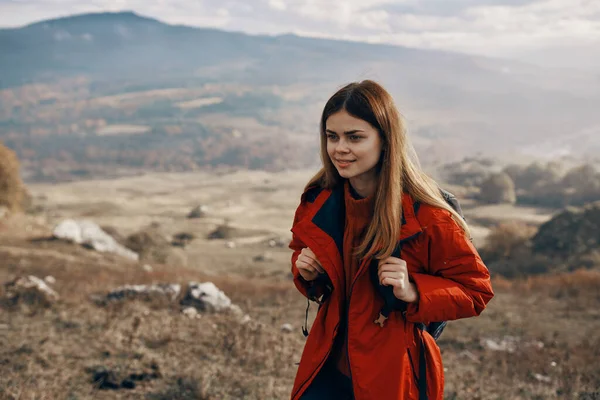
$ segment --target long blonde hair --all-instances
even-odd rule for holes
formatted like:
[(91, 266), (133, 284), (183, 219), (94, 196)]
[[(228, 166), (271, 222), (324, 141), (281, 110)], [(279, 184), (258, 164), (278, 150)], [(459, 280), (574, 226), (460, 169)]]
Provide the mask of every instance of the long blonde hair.
[(323, 110), (320, 123), (321, 159), (324, 167), (306, 184), (305, 190), (311, 187), (317, 186), (327, 189), (332, 189), (341, 184), (343, 180), (329, 157), (327, 150), (326, 121), (331, 115), (343, 110), (353, 116), (369, 123), (380, 132), (383, 144), (381, 156), (378, 165), (378, 182), (375, 198), (374, 217), (369, 225), (364, 238), (355, 253), (362, 257), (372, 256), (379, 259), (389, 257), (393, 252), (400, 234), (402, 219), (402, 193), (408, 193), (416, 201), (449, 211), (460, 227), (469, 235), (469, 229), (462, 217), (445, 201), (436, 182), (422, 171), (413, 148), (408, 139), (402, 118), (390, 94), (379, 83), (369, 80), (348, 84), (336, 92), (327, 102)]

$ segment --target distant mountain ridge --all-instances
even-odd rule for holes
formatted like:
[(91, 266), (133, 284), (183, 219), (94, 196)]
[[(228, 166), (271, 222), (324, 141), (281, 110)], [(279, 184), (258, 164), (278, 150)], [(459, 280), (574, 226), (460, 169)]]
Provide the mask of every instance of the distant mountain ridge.
[[(20, 149), (50, 145), (38, 139), (31, 143), (22, 139), (43, 128), (45, 137), (59, 131), (79, 132), (76, 140), (67, 143), (84, 148), (90, 140), (99, 141), (96, 129), (68, 128), (81, 121), (73, 117), (99, 97), (146, 90), (178, 88), (192, 91), (207, 85), (228, 86), (228, 90), (215, 93), (224, 102), (196, 110), (181, 109), (177, 102), (194, 100), (190, 97), (158, 99), (136, 111), (105, 107), (84, 111), (81, 117), (91, 121), (111, 115), (109, 123), (155, 127), (161, 132), (172, 131), (172, 125), (182, 126), (189, 140), (215, 134), (193, 124), (222, 119), (224, 124), (233, 116), (254, 118), (268, 130), (277, 125), (279, 139), (292, 131), (315, 132), (318, 111), (328, 95), (345, 82), (370, 78), (381, 82), (393, 93), (425, 160), (434, 162), (476, 152), (512, 154), (521, 147), (535, 148), (539, 143), (563, 143), (562, 138), (599, 124), (600, 80), (578, 73), (574, 75), (511, 61), (446, 52), (387, 45), (301, 37), (294, 35), (265, 36), (169, 24), (130, 12), (77, 15), (39, 22), (18, 28), (0, 30), (0, 90), (19, 91), (22, 85), (38, 83), (56, 85), (66, 79), (85, 78), (85, 88), (76, 90), (78, 104), (74, 105), (72, 95), (36, 99), (26, 106), (12, 95), (0, 96), (0, 126), (0, 140), (9, 140)], [(69, 112), (59, 120), (68, 127), (53, 127), (59, 117), (48, 119), (48, 115), (66, 108), (77, 107), (77, 113)], [(144, 138), (131, 137), (125, 142), (128, 149), (147, 145)], [(583, 150), (600, 148), (592, 137)], [(296, 96), (286, 93), (297, 88), (308, 88)], [(102, 142), (123, 139), (102, 137)]]

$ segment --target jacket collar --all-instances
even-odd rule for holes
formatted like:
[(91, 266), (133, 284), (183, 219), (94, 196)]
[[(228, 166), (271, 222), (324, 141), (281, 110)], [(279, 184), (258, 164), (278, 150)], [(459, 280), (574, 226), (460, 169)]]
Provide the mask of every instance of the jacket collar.
[[(335, 242), (339, 254), (342, 254), (344, 230), (345, 213), (344, 190), (343, 185), (339, 185), (333, 189), (323, 189), (315, 196), (309, 200), (304, 199), (303, 201), (309, 201), (312, 211), (307, 213), (311, 224)], [(415, 215), (415, 202), (409, 194), (404, 193), (402, 197), (402, 223), (400, 235), (397, 241), (402, 242), (414, 237), (422, 232), (422, 228)], [(312, 228), (311, 233), (316, 232)]]

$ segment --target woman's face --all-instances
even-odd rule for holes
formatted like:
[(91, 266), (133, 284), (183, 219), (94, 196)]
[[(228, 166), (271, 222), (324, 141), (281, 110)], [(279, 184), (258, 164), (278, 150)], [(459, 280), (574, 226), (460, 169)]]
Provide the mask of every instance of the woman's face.
[(328, 117), (326, 124), (327, 146), (327, 152), (331, 160), (339, 173), (341, 177), (348, 179), (353, 178), (366, 178), (373, 174), (380, 157), (382, 149), (382, 142), (379, 132), (371, 125), (367, 122), (352, 116), (344, 110), (342, 110)]

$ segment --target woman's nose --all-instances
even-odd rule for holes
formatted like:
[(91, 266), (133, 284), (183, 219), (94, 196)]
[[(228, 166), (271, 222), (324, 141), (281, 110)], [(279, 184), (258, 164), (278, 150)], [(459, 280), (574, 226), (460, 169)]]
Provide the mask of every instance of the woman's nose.
[(336, 150), (337, 152), (344, 153), (348, 152), (349, 149), (346, 141), (344, 140), (339, 140), (337, 144)]

